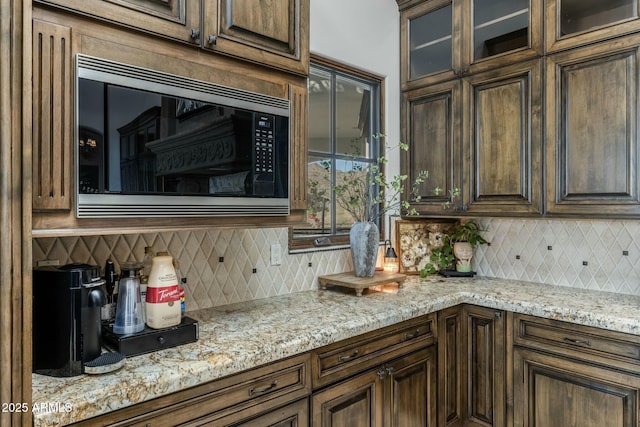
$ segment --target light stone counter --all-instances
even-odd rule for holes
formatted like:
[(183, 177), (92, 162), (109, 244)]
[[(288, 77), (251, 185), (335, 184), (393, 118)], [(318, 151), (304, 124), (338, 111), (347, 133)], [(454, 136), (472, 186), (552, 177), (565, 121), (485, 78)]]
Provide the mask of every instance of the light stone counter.
[(33, 374), (33, 405), (49, 404), (54, 411), (34, 411), (34, 426), (59, 426), (89, 418), (304, 352), (360, 334), (462, 303), (466, 303), (571, 322), (640, 335), (640, 297), (498, 279), (453, 279), (409, 277), (398, 293), (371, 292), (357, 298), (352, 291), (333, 289), (305, 292), (187, 313), (199, 321), (199, 340), (195, 343), (127, 359), (124, 367), (116, 372), (99, 376), (84, 375), (70, 378), (55, 378)]

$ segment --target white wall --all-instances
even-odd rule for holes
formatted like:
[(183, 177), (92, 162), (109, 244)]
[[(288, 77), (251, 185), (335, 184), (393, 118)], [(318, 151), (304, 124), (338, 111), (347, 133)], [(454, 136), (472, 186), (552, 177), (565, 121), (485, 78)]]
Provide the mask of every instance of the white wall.
[[(399, 123), (400, 103), (399, 62), (399, 12), (396, 2), (392, 0), (310, 0), (310, 49), (312, 53), (382, 76), (385, 80), (384, 128), (388, 144), (394, 146), (400, 139)], [(385, 154), (388, 159), (387, 173), (390, 176), (399, 172), (399, 155), (396, 149)]]

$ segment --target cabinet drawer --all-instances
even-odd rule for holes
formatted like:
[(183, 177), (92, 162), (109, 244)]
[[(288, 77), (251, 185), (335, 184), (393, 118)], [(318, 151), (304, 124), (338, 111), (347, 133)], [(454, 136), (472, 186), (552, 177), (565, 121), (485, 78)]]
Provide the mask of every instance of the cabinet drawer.
[(346, 377), (370, 367), (389, 357), (394, 357), (435, 342), (436, 335), (435, 328), (435, 313), (378, 330), (323, 347), (312, 352), (312, 377), (314, 387), (322, 386)]
[(640, 337), (623, 333), (531, 316), (516, 314), (514, 318), (514, 343), (518, 345), (533, 347), (580, 358), (602, 357), (608, 364), (618, 362), (625, 364), (629, 363), (640, 365)]
[(241, 411), (250, 411), (259, 404), (256, 414), (301, 398), (308, 396), (311, 390), (310, 379), (309, 358), (307, 354), (268, 365), (210, 383), (208, 392), (183, 400), (191, 394), (186, 391), (172, 395), (177, 403), (166, 405), (161, 402), (156, 406), (153, 401), (143, 405), (163, 408), (155, 411), (150, 411), (112, 425), (143, 426), (173, 426), (204, 417), (211, 421)]

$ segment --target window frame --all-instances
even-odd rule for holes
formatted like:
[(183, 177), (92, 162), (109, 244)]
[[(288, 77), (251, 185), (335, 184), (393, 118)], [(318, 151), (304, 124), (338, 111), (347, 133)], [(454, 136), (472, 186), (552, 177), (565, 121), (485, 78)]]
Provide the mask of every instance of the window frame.
[[(379, 113), (378, 130), (374, 129), (372, 135), (379, 134), (385, 135), (385, 121), (384, 108), (386, 104), (385, 100), (386, 90), (384, 77), (337, 61), (320, 56), (315, 54), (311, 54), (310, 63), (324, 69), (358, 79), (366, 80), (375, 82), (379, 88), (377, 110)], [(294, 231), (294, 227), (290, 225), (288, 234), (289, 236), (289, 250), (299, 250), (310, 249), (323, 250), (338, 249), (349, 245), (349, 236), (346, 234), (321, 236), (330, 238), (330, 244), (319, 244), (316, 242), (317, 236), (307, 237), (296, 237)], [(378, 155), (385, 155), (385, 149), (384, 138), (379, 138)], [(381, 235), (385, 234), (385, 222), (382, 217), (379, 222), (379, 227)], [(308, 157), (310, 153), (309, 147), (305, 155)], [(334, 137), (334, 133), (332, 128), (332, 140)], [(337, 156), (333, 152), (331, 156)]]

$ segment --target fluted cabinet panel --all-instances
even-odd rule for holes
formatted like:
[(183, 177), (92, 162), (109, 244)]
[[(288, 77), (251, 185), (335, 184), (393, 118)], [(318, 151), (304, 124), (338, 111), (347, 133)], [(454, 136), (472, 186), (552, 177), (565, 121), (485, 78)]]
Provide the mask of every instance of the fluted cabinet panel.
[(33, 25), (33, 125), (32, 129), (33, 145), (33, 210), (71, 210), (72, 185), (71, 180), (72, 173), (71, 160), (73, 156), (71, 121), (73, 110), (71, 100), (72, 89), (70, 85), (72, 71), (71, 28), (38, 20), (34, 20)]

